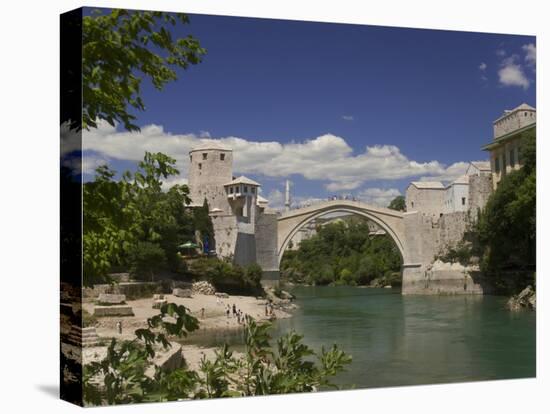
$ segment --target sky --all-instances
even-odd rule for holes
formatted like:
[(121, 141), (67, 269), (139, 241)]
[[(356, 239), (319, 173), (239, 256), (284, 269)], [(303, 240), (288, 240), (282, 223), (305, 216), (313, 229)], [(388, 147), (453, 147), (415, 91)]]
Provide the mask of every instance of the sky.
[(527, 36), (246, 18), (199, 15), (190, 15), (190, 24), (177, 26), (171, 31), (174, 38), (192, 35), (208, 50), (201, 63), (186, 70), (177, 70), (179, 79), (158, 92), (147, 79), (142, 83), (145, 111), (133, 112), (142, 131), (133, 134), (101, 122), (97, 129), (84, 132), (83, 139), (85, 180), (92, 179), (94, 167), (106, 163), (119, 172), (133, 168), (146, 151), (164, 152), (177, 160), (180, 175), (165, 184), (186, 183), (189, 149), (204, 139), (219, 139), (234, 150), (234, 175), (246, 175), (262, 184), (262, 194), (275, 209), (282, 206), (285, 179), (291, 180), (293, 201), (296, 205), (335, 195), (350, 195), (373, 204), (385, 206), (396, 196), (404, 193), (408, 184), (414, 180), (450, 181), (465, 173), (469, 161), (489, 159), (480, 147), (492, 140), (492, 122), (504, 112), (525, 102), (536, 107), (536, 37)]

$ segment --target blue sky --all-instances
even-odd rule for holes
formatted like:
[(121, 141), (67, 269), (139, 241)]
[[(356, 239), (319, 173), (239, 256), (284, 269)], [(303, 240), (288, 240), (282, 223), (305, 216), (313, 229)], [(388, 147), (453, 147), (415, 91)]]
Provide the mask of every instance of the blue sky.
[(182, 174), (177, 183), (185, 179), (188, 147), (202, 137), (223, 140), (234, 147), (236, 171), (263, 183), (263, 195), (271, 197), (273, 206), (279, 205), (284, 179), (290, 178), (296, 202), (348, 193), (382, 205), (406, 188), (410, 181), (420, 179), (451, 179), (461, 174), (466, 162), (488, 158), (479, 148), (492, 138), (492, 122), (504, 111), (525, 102), (535, 107), (535, 37), (523, 36), (227, 17), (191, 15), (189, 25), (182, 25), (172, 30), (175, 37), (193, 34), (208, 51), (201, 64), (178, 72), (179, 79), (157, 92), (147, 80), (143, 84), (144, 112), (137, 112), (137, 123), (142, 129), (141, 134), (130, 134), (104, 126), (84, 135), (88, 167), (106, 161), (119, 170), (132, 167), (140, 152), (157, 148), (176, 158)]

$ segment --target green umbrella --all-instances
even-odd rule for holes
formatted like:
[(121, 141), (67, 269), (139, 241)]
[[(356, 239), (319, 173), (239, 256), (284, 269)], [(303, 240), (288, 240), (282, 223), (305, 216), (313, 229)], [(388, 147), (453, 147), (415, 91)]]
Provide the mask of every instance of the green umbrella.
[(197, 248), (199, 247), (198, 245), (194, 243), (189, 241), (190, 242), (187, 242), (178, 246), (180, 248), (189, 248), (189, 249), (193, 248)]

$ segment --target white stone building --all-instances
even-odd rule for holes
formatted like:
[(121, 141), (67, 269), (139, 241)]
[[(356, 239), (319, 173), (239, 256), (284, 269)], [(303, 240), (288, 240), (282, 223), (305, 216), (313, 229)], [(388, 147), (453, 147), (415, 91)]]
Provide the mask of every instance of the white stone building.
[(444, 192), (444, 205), (442, 213), (445, 214), (456, 212), (464, 212), (468, 210), (469, 186), (468, 175), (463, 175), (458, 178), (446, 186)]
[(520, 168), (522, 164), (521, 155), (521, 144), (525, 135), (531, 133), (536, 129), (536, 108), (524, 103), (511, 110), (505, 110), (503, 115), (493, 122), (493, 140), (481, 148), (490, 152), (490, 157), (493, 185), (495, 190), (503, 176), (512, 171)]
[(472, 211), (476, 212), (484, 206), (490, 194), (492, 186), (491, 172), (489, 162), (483, 161), (470, 162), (465, 174), (446, 185), (438, 181), (433, 182), (423, 181), (419, 181), (411, 182), (407, 188), (406, 193), (406, 203), (407, 211), (419, 211), (425, 216), (429, 216), (437, 220), (440, 217), (446, 214), (462, 212), (466, 213)]
[(270, 273), (278, 269), (277, 252), (277, 213), (268, 209), (268, 201), (259, 195), (260, 184), (244, 176), (233, 177), (233, 150), (217, 142), (209, 139), (189, 152), (190, 162), (188, 181), (192, 203), (191, 207), (203, 206), (205, 198), (208, 202), (209, 212), (213, 224), (215, 241), (215, 250), (218, 257), (232, 257), (236, 264), (244, 265), (258, 263), (269, 279)]

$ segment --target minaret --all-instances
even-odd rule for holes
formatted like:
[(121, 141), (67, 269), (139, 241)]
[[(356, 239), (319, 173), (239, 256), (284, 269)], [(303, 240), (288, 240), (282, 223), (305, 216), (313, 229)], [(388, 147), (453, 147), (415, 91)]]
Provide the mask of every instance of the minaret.
[(285, 188), (285, 210), (288, 211), (290, 210), (290, 204), (291, 206), (290, 197), (290, 182), (287, 178)]

